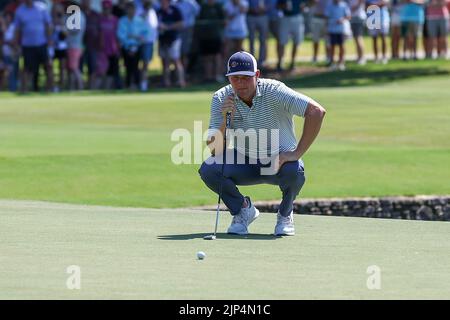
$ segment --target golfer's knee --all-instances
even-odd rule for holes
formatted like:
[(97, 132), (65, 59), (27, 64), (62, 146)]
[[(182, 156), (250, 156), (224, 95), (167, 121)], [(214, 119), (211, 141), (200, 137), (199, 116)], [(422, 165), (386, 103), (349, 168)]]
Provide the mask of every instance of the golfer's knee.
[(280, 170), (280, 176), (281, 186), (285, 188), (290, 188), (297, 191), (301, 189), (305, 182), (305, 177), (304, 173), (303, 168), (298, 165), (294, 163), (286, 163)]
[(203, 162), (203, 163), (199, 169), (198, 172), (202, 180), (206, 183), (210, 183), (215, 181), (218, 177), (220, 172), (215, 164), (209, 164), (205, 162)]
[(298, 172), (294, 174), (285, 178), (282, 182), (282, 187), (292, 189), (290, 190), (294, 191), (298, 192), (303, 186), (305, 182), (305, 177), (303, 173), (302, 172)]
[(305, 177), (303, 172), (297, 172), (297, 173), (293, 179), (292, 186), (294, 190), (298, 193), (301, 189), (303, 186), (305, 182)]

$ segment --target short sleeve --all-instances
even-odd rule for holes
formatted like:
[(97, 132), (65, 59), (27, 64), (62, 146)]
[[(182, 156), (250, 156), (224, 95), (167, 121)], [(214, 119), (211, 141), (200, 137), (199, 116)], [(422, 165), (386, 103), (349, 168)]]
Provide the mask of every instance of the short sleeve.
[(345, 10), (345, 16), (351, 16), (351, 12), (350, 8), (346, 3)]
[(330, 16), (330, 6), (329, 4), (325, 6), (324, 13), (325, 17), (329, 18)]
[(222, 100), (217, 93), (213, 96), (212, 100), (211, 105), (210, 121), (208, 129), (208, 139), (213, 136), (214, 136), (217, 131), (220, 130), (220, 127), (222, 123), (222, 117), (221, 110)]
[(14, 16), (14, 21), (13, 21), (15, 28), (21, 29), (22, 27), (21, 19), (20, 16), (20, 12), (21, 11), (17, 10)]
[(233, 13), (233, 7), (231, 2), (230, 1), (226, 1), (223, 7), (224, 11), (227, 15), (229, 15)]
[(53, 22), (52, 21), (50, 14), (48, 10), (43, 10), (44, 20), (44, 22), (48, 25), (49, 25)]
[(309, 103), (311, 100), (310, 98), (290, 88), (283, 84), (279, 88), (279, 93), (280, 101), (284, 111), (290, 114), (296, 115), (301, 117), (305, 117), (305, 112)]

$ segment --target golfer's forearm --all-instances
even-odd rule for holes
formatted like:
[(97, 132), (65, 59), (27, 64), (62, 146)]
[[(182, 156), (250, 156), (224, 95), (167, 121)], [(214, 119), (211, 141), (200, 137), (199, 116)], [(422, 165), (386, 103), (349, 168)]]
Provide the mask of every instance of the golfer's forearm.
[(305, 120), (302, 135), (295, 151), (299, 158), (303, 156), (312, 144), (316, 138), (320, 131), (321, 127), (326, 111), (322, 107), (317, 107), (312, 110), (305, 116)]

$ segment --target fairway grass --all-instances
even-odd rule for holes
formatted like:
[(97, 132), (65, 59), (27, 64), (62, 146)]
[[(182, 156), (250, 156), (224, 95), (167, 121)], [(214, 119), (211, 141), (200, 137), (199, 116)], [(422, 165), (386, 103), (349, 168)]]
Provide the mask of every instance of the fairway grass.
[[(168, 208), (207, 205), (215, 203), (215, 195), (203, 184), (197, 172), (200, 164), (176, 165), (171, 161), (171, 150), (179, 141), (172, 141), (171, 136), (175, 129), (184, 129), (194, 134), (194, 121), (202, 121), (201, 130), (207, 130), (212, 90), (189, 92), (154, 92), (147, 94), (112, 94), (108, 93), (16, 96), (2, 95), (0, 107), (0, 199), (42, 200), (71, 203), (133, 207)], [(327, 110), (321, 133), (303, 159), (306, 167), (306, 183), (301, 192), (300, 198), (449, 194), (450, 164), (450, 76), (428, 76), (392, 82), (380, 77), (380, 84), (327, 88), (295, 88), (320, 102)], [(281, 194), (276, 186), (252, 186), (241, 189), (255, 201), (279, 199)], [(296, 136), (300, 136), (304, 120), (296, 118)], [(417, 62), (426, 71), (431, 62)], [(350, 70), (342, 75), (358, 76)], [(200, 150), (206, 147), (204, 143), (198, 139)]]
[[(360, 218), (309, 216), (295, 216), (297, 236), (278, 238), (271, 235), (276, 218), (274, 214), (263, 214), (251, 225), (251, 234), (247, 236), (231, 236), (223, 233), (231, 220), (228, 212), (221, 213), (217, 241), (206, 241), (201, 238), (213, 230), (215, 212), (174, 209), (141, 209), (69, 205), (53, 203), (3, 200), (0, 204), (0, 266), (0, 299), (450, 299), (450, 274), (447, 269), (450, 264), (450, 223)], [(81, 268), (81, 289), (68, 290), (66, 283), (71, 274), (66, 273), (68, 267), (74, 265)], [(377, 266), (381, 273), (380, 289), (368, 290), (368, 266)], [(197, 251), (204, 251), (207, 255), (204, 261), (196, 260)]]

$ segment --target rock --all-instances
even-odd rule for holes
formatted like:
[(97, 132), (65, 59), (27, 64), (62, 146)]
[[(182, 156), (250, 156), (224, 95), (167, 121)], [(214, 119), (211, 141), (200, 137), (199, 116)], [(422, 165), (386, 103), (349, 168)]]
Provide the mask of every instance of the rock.
[(433, 220), (433, 213), (431, 208), (427, 206), (423, 205), (424, 206), (421, 206), (417, 212), (417, 218), (421, 220)]
[[(450, 221), (450, 196), (418, 196), (414, 197), (394, 197), (372, 198), (327, 199), (307, 199), (296, 201), (293, 209), (295, 214), (330, 215), (339, 216), (372, 217), (400, 219), (435, 220), (438, 221)], [(277, 212), (279, 207), (279, 201), (272, 201), (267, 203), (261, 202), (255, 205), (263, 212)]]

